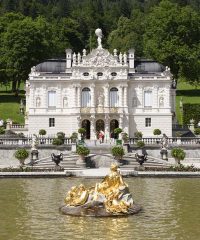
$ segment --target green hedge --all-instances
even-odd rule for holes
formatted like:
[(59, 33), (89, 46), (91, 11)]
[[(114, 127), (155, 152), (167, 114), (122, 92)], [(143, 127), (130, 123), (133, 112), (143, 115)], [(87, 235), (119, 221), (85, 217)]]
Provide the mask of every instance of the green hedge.
[(200, 120), (200, 104), (183, 104), (183, 123), (184, 125), (189, 124), (190, 124), (190, 120), (193, 119), (194, 119), (194, 124), (197, 125)]

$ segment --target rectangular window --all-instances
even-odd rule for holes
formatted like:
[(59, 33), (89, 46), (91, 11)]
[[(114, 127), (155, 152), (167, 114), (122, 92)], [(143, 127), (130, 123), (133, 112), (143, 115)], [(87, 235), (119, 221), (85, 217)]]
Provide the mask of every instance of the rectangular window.
[(49, 127), (55, 127), (55, 118), (49, 118)]
[(145, 118), (145, 127), (151, 127), (151, 118)]
[(145, 91), (144, 94), (144, 107), (152, 107), (152, 91)]
[(48, 94), (48, 107), (56, 107), (56, 91), (49, 91)]

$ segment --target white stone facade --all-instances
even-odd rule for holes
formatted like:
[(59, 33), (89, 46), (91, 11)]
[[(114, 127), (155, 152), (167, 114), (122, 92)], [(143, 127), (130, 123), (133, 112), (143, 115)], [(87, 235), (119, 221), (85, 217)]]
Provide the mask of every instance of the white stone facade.
[[(96, 131), (105, 130), (106, 138), (110, 138), (114, 128), (119, 127), (129, 134), (130, 137), (134, 137), (134, 132), (141, 131), (145, 137), (152, 137), (154, 128), (158, 128), (168, 136), (172, 136), (172, 118), (175, 111), (175, 90), (172, 86), (172, 77), (168, 68), (165, 70), (160, 69), (161, 65), (153, 61), (141, 60), (136, 60), (134, 56), (134, 50), (130, 50), (128, 54), (124, 53), (117, 54), (115, 49), (113, 55), (100, 46), (87, 55), (85, 49), (82, 54), (75, 54), (69, 49), (66, 50), (66, 60), (50, 60), (33, 67), (26, 84), (26, 123), (29, 133), (38, 133), (40, 129), (45, 129), (48, 134), (54, 134), (60, 131), (65, 132), (66, 136), (70, 136), (73, 132), (77, 132), (78, 128), (84, 126), (87, 130), (87, 137), (91, 139), (96, 139)], [(140, 70), (145, 67), (147, 71)]]

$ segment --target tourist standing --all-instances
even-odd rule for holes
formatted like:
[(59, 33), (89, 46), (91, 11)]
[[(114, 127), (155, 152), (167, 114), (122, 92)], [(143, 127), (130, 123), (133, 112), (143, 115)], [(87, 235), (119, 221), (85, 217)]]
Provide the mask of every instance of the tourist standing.
[(102, 143), (104, 143), (105, 134), (103, 130), (101, 130), (102, 139)]
[(102, 142), (102, 138), (103, 136), (101, 130), (99, 133), (99, 137), (100, 145)]

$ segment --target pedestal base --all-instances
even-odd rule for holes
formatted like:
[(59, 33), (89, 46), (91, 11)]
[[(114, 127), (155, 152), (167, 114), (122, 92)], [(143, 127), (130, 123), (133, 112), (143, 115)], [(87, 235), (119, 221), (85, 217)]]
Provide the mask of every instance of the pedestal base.
[(84, 160), (81, 156), (76, 162), (76, 165), (81, 168), (86, 168), (86, 166), (85, 157)]
[(37, 149), (33, 149), (32, 151), (31, 149), (31, 164), (32, 164), (37, 160), (39, 159), (38, 154), (39, 156), (39, 153)]
[(97, 217), (107, 217), (126, 216), (136, 214), (142, 210), (141, 206), (134, 204), (129, 208), (127, 213), (117, 213), (107, 212), (103, 204), (96, 201), (92, 204), (87, 204), (87, 203), (81, 206), (75, 206), (77, 207), (70, 206), (66, 206), (66, 205), (61, 207), (60, 210), (63, 214), (68, 215), (79, 216), (84, 217), (82, 216)]

